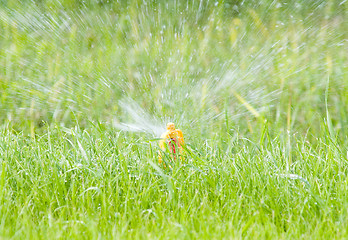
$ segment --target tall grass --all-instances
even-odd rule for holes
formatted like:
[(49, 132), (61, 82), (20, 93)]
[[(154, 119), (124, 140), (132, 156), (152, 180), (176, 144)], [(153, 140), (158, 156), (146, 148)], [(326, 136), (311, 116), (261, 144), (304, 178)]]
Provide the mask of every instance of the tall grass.
[[(232, 1), (133, 1), (36, 1), (32, 2), (0, 1), (0, 229), (0, 238), (160, 238), (228, 239), (233, 238), (346, 238), (347, 212), (347, 126), (348, 121), (347, 48), (346, 1), (264, 1), (256, 2)], [(182, 162), (169, 169), (158, 166), (156, 135), (121, 131), (112, 126), (143, 120), (143, 116), (150, 116), (159, 121), (173, 120), (184, 133), (187, 144)], [(129, 114), (129, 107), (140, 114)]]

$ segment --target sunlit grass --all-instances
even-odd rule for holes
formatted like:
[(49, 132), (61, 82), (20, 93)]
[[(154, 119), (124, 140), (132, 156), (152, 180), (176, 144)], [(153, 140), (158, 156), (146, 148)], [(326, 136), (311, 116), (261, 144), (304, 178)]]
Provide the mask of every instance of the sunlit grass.
[[(54, 1), (19, 4), (16, 0), (0, 4), (0, 141), (0, 238), (32, 239), (113, 238), (203, 239), (260, 238), (292, 239), (345, 238), (348, 213), (347, 194), (347, 159), (348, 89), (347, 25), (345, 18), (347, 1), (296, 1), (286, 4), (276, 1), (249, 2), (244, 5), (237, 2), (172, 1), (167, 5), (160, 2), (135, 1), (115, 3), (66, 1)], [(148, 133), (163, 126), (169, 119), (184, 132), (186, 144), (183, 161), (167, 169), (159, 167), (157, 137)], [(155, 124), (144, 132), (121, 131), (120, 126), (144, 127), (145, 123)]]
[(238, 237), (265, 237), (269, 235), (276, 237), (325, 237), (345, 235), (347, 208), (346, 196), (347, 188), (346, 168), (347, 158), (340, 145), (333, 145), (330, 138), (323, 138), (315, 147), (302, 137), (297, 137), (296, 142), (291, 149), (293, 158), (290, 171), (286, 171), (288, 163), (286, 142), (279, 138), (269, 138), (269, 131), (265, 129), (261, 139), (256, 143), (240, 137), (237, 130), (223, 138), (217, 137), (209, 140), (205, 140), (191, 133), (189, 138), (192, 142), (186, 152), (186, 163), (169, 170), (158, 168), (157, 148), (141, 136), (133, 139), (122, 133), (116, 133), (102, 125), (88, 130), (53, 128), (47, 129), (46, 133), (35, 139), (10, 132), (4, 127), (1, 132), (1, 154), (2, 158), (1, 185), (1, 232), (3, 236), (34, 237), (44, 238), (51, 236), (68, 238), (73, 237), (93, 236), (130, 238), (137, 237), (161, 237), (226, 238), (231, 236)]

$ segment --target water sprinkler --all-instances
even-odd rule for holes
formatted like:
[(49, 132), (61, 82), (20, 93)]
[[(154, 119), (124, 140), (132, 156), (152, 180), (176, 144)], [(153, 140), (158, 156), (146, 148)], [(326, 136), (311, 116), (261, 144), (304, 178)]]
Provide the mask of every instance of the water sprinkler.
[(175, 129), (175, 124), (171, 122), (167, 124), (166, 128), (167, 130), (161, 135), (161, 139), (159, 143), (159, 145), (161, 149), (159, 152), (159, 163), (162, 164), (163, 160), (162, 161), (162, 156), (163, 152), (169, 152), (173, 159), (176, 160), (176, 155), (181, 153), (182, 151), (182, 147), (184, 143), (184, 139), (182, 131), (179, 129)]

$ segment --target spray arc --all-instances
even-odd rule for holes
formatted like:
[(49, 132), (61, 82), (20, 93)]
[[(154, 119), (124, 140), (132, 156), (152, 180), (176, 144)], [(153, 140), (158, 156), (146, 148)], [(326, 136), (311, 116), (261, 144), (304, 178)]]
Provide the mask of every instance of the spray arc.
[(159, 143), (159, 145), (161, 149), (159, 152), (159, 163), (162, 164), (163, 162), (163, 153), (169, 151), (170, 155), (174, 161), (175, 160), (176, 160), (177, 155), (182, 153), (184, 143), (184, 139), (182, 131), (180, 129), (176, 129), (174, 123), (168, 123), (166, 127), (167, 130), (161, 135), (161, 139)]

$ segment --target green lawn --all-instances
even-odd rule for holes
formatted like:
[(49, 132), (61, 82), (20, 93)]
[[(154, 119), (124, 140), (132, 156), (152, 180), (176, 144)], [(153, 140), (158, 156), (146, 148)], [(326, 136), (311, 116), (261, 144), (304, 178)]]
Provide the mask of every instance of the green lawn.
[[(0, 239), (282, 239), (346, 239), (348, 219), (348, 100), (347, 1), (278, 1), (239, 1), (235, 0), (215, 1), (139, 1), (67, 1), (25, 1), (7, 0), (0, 3)], [(169, 120), (184, 132), (186, 144), (181, 162), (174, 162), (172, 168), (163, 168), (158, 163), (158, 138)]]

